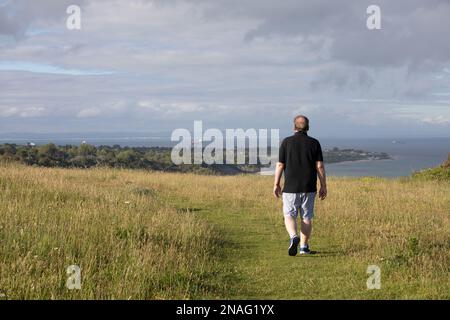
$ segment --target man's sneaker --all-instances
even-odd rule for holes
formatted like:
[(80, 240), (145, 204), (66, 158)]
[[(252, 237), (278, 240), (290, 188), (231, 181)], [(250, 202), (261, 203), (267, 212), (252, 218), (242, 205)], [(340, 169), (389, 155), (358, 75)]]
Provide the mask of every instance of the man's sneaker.
[(290, 256), (295, 256), (297, 254), (298, 250), (298, 246), (300, 242), (300, 238), (298, 236), (294, 236), (294, 237), (290, 239), (290, 244), (289, 248), (288, 253)]
[(300, 254), (311, 254), (311, 250), (310, 250), (308, 245), (304, 246), (301, 246), (300, 249)]

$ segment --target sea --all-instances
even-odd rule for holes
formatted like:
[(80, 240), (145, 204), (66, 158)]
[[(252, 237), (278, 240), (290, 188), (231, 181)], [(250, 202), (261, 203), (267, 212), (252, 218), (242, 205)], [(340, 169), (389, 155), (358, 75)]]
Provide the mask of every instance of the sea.
[[(386, 152), (391, 156), (391, 160), (368, 160), (326, 164), (327, 174), (333, 176), (366, 176), (397, 177), (408, 176), (415, 171), (438, 166), (446, 160), (450, 151), (450, 137), (444, 138), (407, 138), (403, 139), (389, 138), (319, 138), (323, 149), (337, 147), (341, 149), (349, 148), (377, 152)], [(109, 137), (105, 135), (99, 136), (79, 136), (75, 135), (62, 137), (58, 136), (44, 135), (34, 136), (30, 135), (12, 136), (0, 136), (0, 144), (5, 143), (25, 144), (32, 143), (39, 145), (51, 142), (57, 145), (78, 145), (84, 142), (97, 146), (101, 145), (138, 147), (142, 146), (149, 147), (170, 147), (174, 144), (167, 135), (138, 136), (134, 135)]]
[(365, 151), (386, 152), (391, 156), (392, 160), (376, 160), (349, 162), (345, 162), (326, 165), (327, 174), (337, 176), (370, 176), (393, 177), (409, 176), (416, 171), (437, 166), (443, 163), (447, 158), (450, 152), (450, 138), (429, 138), (407, 139), (355, 139), (323, 139), (321, 142), (324, 147), (332, 147), (360, 149)]

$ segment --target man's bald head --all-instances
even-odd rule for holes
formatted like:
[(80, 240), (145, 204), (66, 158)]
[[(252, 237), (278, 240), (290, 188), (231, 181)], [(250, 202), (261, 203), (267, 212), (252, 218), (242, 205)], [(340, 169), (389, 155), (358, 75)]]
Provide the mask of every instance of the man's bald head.
[(309, 120), (306, 116), (300, 115), (299, 115), (294, 118), (294, 127), (295, 131), (298, 131), (305, 132), (309, 131)]

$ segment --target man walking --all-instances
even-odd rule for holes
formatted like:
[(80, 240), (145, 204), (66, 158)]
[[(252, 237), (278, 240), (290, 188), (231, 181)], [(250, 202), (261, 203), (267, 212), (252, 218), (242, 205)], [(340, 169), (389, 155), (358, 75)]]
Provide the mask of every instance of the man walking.
[[(283, 173), (285, 177), (284, 182), (284, 186), (282, 194), (284, 218), (286, 229), (290, 237), (290, 244), (288, 252), (289, 256), (296, 256), (298, 249), (300, 243), (300, 254), (310, 254), (311, 252), (308, 245), (312, 229), (312, 219), (314, 215), (314, 203), (317, 190), (317, 176), (319, 176), (320, 184), (319, 197), (322, 201), (327, 196), (326, 177), (321, 146), (318, 140), (308, 136), (309, 124), (309, 120), (306, 116), (301, 115), (294, 117), (294, 126), (295, 134), (284, 139), (279, 150), (279, 161), (276, 166), (274, 187), (273, 192), (275, 197), (279, 198), (281, 193), (280, 181)], [(297, 218), (300, 211), (301, 223), (300, 228), (301, 238), (299, 237), (297, 229)]]

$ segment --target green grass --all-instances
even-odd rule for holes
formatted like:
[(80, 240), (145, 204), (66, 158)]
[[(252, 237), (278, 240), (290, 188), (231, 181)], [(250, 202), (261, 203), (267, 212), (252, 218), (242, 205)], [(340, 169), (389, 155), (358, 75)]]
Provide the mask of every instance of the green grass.
[[(287, 255), (288, 238), (283, 225), (280, 201), (271, 196), (272, 177), (244, 176), (223, 177), (110, 169), (75, 170), (34, 168), (16, 165), (0, 166), (0, 292), (10, 299), (188, 299), (218, 298), (355, 299), (450, 299), (450, 293), (450, 196), (450, 183), (443, 181), (421, 181), (410, 179), (352, 178), (331, 178), (329, 182), (329, 197), (324, 201), (317, 201), (311, 246), (316, 255), (291, 257)], [(82, 290), (66, 289), (66, 268), (74, 263), (82, 268)], [(381, 290), (366, 290), (367, 267), (374, 264), (381, 268)]]
[(415, 172), (412, 176), (413, 179), (423, 181), (429, 181), (433, 180), (436, 181), (450, 181), (450, 153), (447, 160), (440, 166), (433, 168), (426, 169), (419, 171)]
[(423, 180), (421, 181), (427, 180), (448, 181), (450, 181), (450, 166), (446, 166), (448, 167), (440, 167), (432, 168), (416, 172), (413, 174), (412, 178), (418, 180)]

